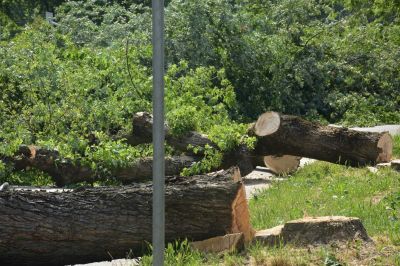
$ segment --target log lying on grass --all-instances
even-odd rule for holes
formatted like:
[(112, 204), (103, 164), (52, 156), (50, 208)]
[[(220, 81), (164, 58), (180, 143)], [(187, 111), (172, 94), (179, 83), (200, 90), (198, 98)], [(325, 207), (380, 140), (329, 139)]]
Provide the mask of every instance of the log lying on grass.
[[(114, 258), (123, 258), (131, 249), (136, 257), (140, 255), (146, 245), (146, 241), (151, 243), (152, 205), (152, 188), (150, 182), (121, 187), (103, 187), (73, 190), (67, 189), (26, 189), (12, 187), (5, 191), (0, 191), (0, 265), (61, 265), (99, 261)], [(166, 180), (166, 241), (187, 238), (193, 242), (230, 233), (243, 233), (246, 241), (250, 241), (253, 235), (253, 231), (250, 226), (244, 187), (240, 181), (234, 181), (240, 178), (238, 171), (233, 168), (226, 171), (221, 171), (213, 174), (189, 177), (174, 177)]]
[(291, 155), (311, 158), (335, 163), (346, 164), (353, 166), (357, 166), (390, 161), (392, 153), (392, 139), (389, 133), (362, 132), (341, 128), (325, 126), (307, 121), (295, 116), (284, 115), (274, 112), (267, 112), (260, 116), (252, 129), (257, 137), (258, 141), (254, 154), (271, 155)]
[[(223, 153), (222, 164), (217, 168), (226, 169), (232, 166), (238, 166), (242, 174), (246, 175), (259, 165), (264, 165), (263, 159), (266, 157), (267, 165), (271, 165), (277, 172), (282, 171), (294, 170), (297, 163), (295, 159), (290, 166), (276, 158), (283, 155), (306, 157), (335, 163), (359, 166), (390, 161), (393, 146), (391, 136), (387, 133), (360, 132), (347, 129), (320, 125), (316, 123), (306, 121), (298, 117), (283, 115), (273, 112), (269, 112), (262, 115), (248, 133), (257, 136), (257, 142), (254, 151), (250, 151), (244, 146), (240, 146), (231, 151)], [(29, 167), (35, 167), (49, 174), (59, 186), (86, 181), (90, 182), (98, 179), (97, 175), (91, 169), (80, 164), (60, 157), (57, 151), (44, 149), (32, 146), (22, 146), (19, 152), (15, 157), (6, 159), (12, 162), (17, 170)], [(200, 160), (201, 153), (196, 156), (186, 149), (189, 144), (193, 146), (205, 147), (205, 145), (216, 146), (207, 136), (196, 132), (190, 132), (178, 138), (168, 133), (169, 129), (165, 126), (167, 142), (176, 148), (190, 155), (166, 158), (166, 175), (177, 175), (185, 168)], [(112, 170), (111, 177), (126, 183), (146, 180), (151, 176), (152, 168), (152, 158), (143, 158), (130, 165)], [(135, 115), (134, 124), (135, 141), (130, 144), (137, 144), (151, 141), (152, 118), (150, 114), (143, 112)]]
[[(62, 158), (58, 151), (31, 145), (21, 145), (18, 152), (14, 156), (3, 159), (6, 163), (13, 164), (15, 171), (28, 169), (33, 167), (42, 171), (51, 176), (56, 185), (60, 187), (83, 182), (91, 183), (95, 181), (101, 181), (107, 177), (98, 175), (95, 171), (77, 161), (73, 161), (69, 159)], [(128, 165), (111, 169), (108, 177), (124, 184), (128, 184), (134, 182), (142, 182), (150, 180), (152, 175), (152, 167), (153, 159), (150, 157), (138, 158), (135, 162)], [(233, 166), (239, 166), (240, 170), (246, 175), (253, 170), (253, 160), (251, 156), (247, 156), (247, 149), (239, 149), (230, 153), (224, 154), (223, 163), (217, 168), (211, 170), (227, 169)], [(168, 176), (179, 175), (184, 168), (188, 168), (202, 159), (200, 156), (194, 156), (183, 155), (179, 156), (165, 157), (165, 174)]]
[[(21, 145), (18, 152), (12, 157), (4, 158), (5, 161), (14, 165), (14, 170), (22, 170), (34, 167), (46, 173), (52, 177), (57, 186), (63, 186), (86, 181), (91, 182), (102, 180), (92, 169), (77, 162), (67, 159), (61, 157), (57, 151), (30, 145), (31, 146)], [(151, 179), (152, 173), (152, 158), (146, 157), (139, 159), (132, 164), (114, 169), (113, 169), (109, 176), (125, 184), (134, 182), (147, 181)], [(201, 158), (193, 156), (186, 156), (177, 156), (167, 157), (165, 161), (165, 172), (167, 176), (179, 175), (182, 170), (189, 167), (201, 159)]]
[[(254, 134), (258, 140), (255, 151), (247, 151), (243, 146), (224, 155), (223, 163), (224, 167), (229, 166), (235, 161), (242, 164), (241, 167), (242, 173), (247, 172), (250, 168), (254, 168), (258, 165), (262, 165), (263, 158), (270, 155), (277, 156), (289, 155), (301, 157), (307, 157), (335, 163), (357, 166), (368, 164), (373, 164), (390, 161), (393, 146), (391, 136), (386, 132), (382, 133), (364, 132), (322, 125), (304, 120), (299, 117), (279, 114), (275, 112), (268, 112), (260, 116), (256, 124), (249, 130), (249, 134)], [(217, 146), (207, 136), (196, 132), (190, 132), (178, 138), (176, 138), (169, 133), (168, 126), (165, 126), (166, 136), (167, 142), (179, 150), (190, 152), (186, 150), (188, 145), (204, 147), (207, 144), (213, 147)], [(150, 113), (141, 112), (134, 115), (133, 122), (133, 134), (139, 139), (144, 142), (151, 142), (152, 117)]]

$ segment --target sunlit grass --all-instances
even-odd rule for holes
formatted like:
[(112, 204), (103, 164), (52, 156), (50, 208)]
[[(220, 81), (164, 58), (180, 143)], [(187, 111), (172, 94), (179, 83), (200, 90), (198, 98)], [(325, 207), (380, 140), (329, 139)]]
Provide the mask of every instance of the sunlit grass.
[(393, 137), (394, 144), (393, 151), (393, 157), (396, 158), (400, 158), (400, 135), (398, 135)]
[(366, 169), (350, 168), (343, 166), (320, 162), (317, 162), (300, 170), (286, 181), (277, 183), (250, 201), (250, 209), (252, 225), (258, 229), (269, 228), (283, 223), (289, 220), (301, 218), (305, 216), (315, 216), (338, 215), (359, 217), (370, 235), (382, 234), (387, 236), (395, 243), (400, 243), (400, 174), (390, 169), (383, 169), (375, 174)]

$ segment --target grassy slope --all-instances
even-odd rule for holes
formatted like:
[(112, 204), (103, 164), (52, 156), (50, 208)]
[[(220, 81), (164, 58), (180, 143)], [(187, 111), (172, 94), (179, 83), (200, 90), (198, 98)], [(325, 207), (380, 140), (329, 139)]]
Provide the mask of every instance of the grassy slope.
[[(277, 182), (270, 189), (266, 190), (250, 201), (251, 218), (252, 224), (256, 229), (265, 229), (281, 224), (286, 221), (307, 216), (337, 215), (354, 216), (361, 218), (369, 234), (375, 240), (376, 246), (368, 247), (355, 243), (347, 243), (345, 247), (329, 246), (302, 249), (290, 247), (266, 248), (256, 244), (249, 247), (242, 254), (228, 254), (222, 257), (212, 256), (205, 256), (187, 249), (175, 250), (171, 248), (167, 252), (167, 265), (243, 265), (248, 263), (255, 265), (335, 265), (336, 257), (342, 264), (357, 265), (400, 265), (400, 173), (387, 169), (380, 170), (375, 174), (364, 168), (358, 169), (322, 162), (318, 162), (305, 167), (283, 182)], [(394, 157), (400, 158), (400, 137), (395, 137)], [(143, 265), (150, 265), (150, 257), (144, 257)]]
[(390, 237), (395, 243), (400, 244), (400, 213), (393, 210), (392, 204), (400, 208), (400, 194), (400, 174), (389, 169), (381, 170), (375, 174), (366, 169), (357, 169), (321, 162), (317, 162), (302, 169), (285, 182), (277, 183), (271, 188), (250, 201), (251, 217), (253, 226), (258, 229), (273, 227), (289, 220), (300, 218), (304, 216), (313, 216), (336, 215), (353, 216), (361, 218), (370, 235), (384, 234)]

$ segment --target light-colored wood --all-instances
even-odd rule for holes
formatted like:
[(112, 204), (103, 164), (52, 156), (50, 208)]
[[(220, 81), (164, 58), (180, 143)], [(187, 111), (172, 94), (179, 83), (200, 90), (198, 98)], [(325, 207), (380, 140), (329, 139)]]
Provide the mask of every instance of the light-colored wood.
[(253, 238), (255, 233), (251, 226), (250, 221), (250, 216), (248, 207), (247, 202), (245, 186), (242, 184), (235, 199), (232, 204), (232, 211), (233, 209), (232, 215), (233, 219), (232, 220), (232, 227), (231, 225), (232, 231), (229, 233), (237, 233), (242, 232), (244, 235), (245, 242), (250, 242)]
[(259, 117), (255, 125), (255, 131), (258, 136), (264, 136), (272, 134), (278, 130), (280, 126), (280, 117), (278, 113), (274, 112), (266, 112)]
[(385, 132), (381, 137), (378, 142), (377, 147), (381, 151), (378, 155), (376, 159), (377, 162), (387, 162), (391, 160), (392, 156), (393, 145), (393, 141), (391, 136), (389, 133)]
[(264, 158), (264, 162), (266, 166), (276, 174), (280, 175), (289, 174), (295, 172), (298, 168), (300, 164), (301, 157), (297, 156), (288, 155), (285, 155), (281, 156), (265, 156)]
[(244, 246), (244, 237), (243, 233), (236, 233), (232, 234), (229, 234), (222, 236), (215, 237), (201, 241), (192, 242), (190, 245), (193, 249), (203, 252), (219, 253), (224, 252), (229, 252), (240, 251)]
[(322, 217), (306, 217), (301, 219), (289, 221), (282, 225), (270, 229), (258, 231), (256, 232), (254, 240), (269, 246), (275, 246), (289, 243), (293, 245), (305, 246), (319, 244), (327, 244), (333, 241), (351, 241), (355, 239), (359, 239), (365, 241), (371, 241), (360, 219), (355, 217), (333, 216), (324, 216)]

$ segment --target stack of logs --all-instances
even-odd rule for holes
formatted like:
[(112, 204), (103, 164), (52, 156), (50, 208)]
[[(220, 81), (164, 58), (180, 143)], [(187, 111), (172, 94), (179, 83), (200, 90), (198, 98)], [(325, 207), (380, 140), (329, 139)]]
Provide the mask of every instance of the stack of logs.
[[(178, 150), (182, 151), (185, 155), (166, 158), (166, 241), (172, 241), (178, 239), (200, 240), (229, 233), (243, 232), (246, 242), (252, 238), (253, 232), (250, 225), (245, 193), (240, 176), (248, 174), (258, 165), (276, 162), (270, 156), (278, 156), (307, 157), (330, 162), (355, 166), (360, 166), (390, 161), (392, 150), (392, 139), (388, 133), (359, 132), (343, 128), (324, 126), (306, 121), (296, 116), (283, 115), (275, 112), (266, 112), (249, 129), (248, 134), (257, 137), (255, 149), (249, 150), (243, 146), (223, 154), (222, 165), (213, 173), (188, 177), (178, 177), (182, 169), (190, 166), (201, 159), (202, 154), (194, 154), (186, 148), (190, 145), (204, 148), (206, 144), (219, 149), (208, 137), (197, 132), (190, 132), (178, 138), (171, 135), (169, 129), (165, 125), (166, 141)], [(2, 218), (0, 229), (0, 263), (9, 265), (36, 264), (56, 265), (87, 262), (107, 259), (111, 257), (124, 257), (130, 249), (136, 255), (144, 251), (145, 243), (151, 241), (151, 184), (152, 158), (143, 158), (128, 167), (115, 169), (112, 176), (126, 185), (122, 187), (107, 187), (70, 189), (14, 187), (0, 191), (0, 214)], [(59, 187), (84, 181), (96, 181), (96, 175), (91, 169), (61, 157), (57, 151), (31, 146), (21, 146), (16, 156), (2, 157), (3, 162), (13, 165), (16, 171), (33, 167), (48, 173)], [(143, 112), (135, 114), (133, 121), (133, 134), (124, 137), (129, 145), (134, 145), (151, 142), (152, 118), (150, 114)]]

